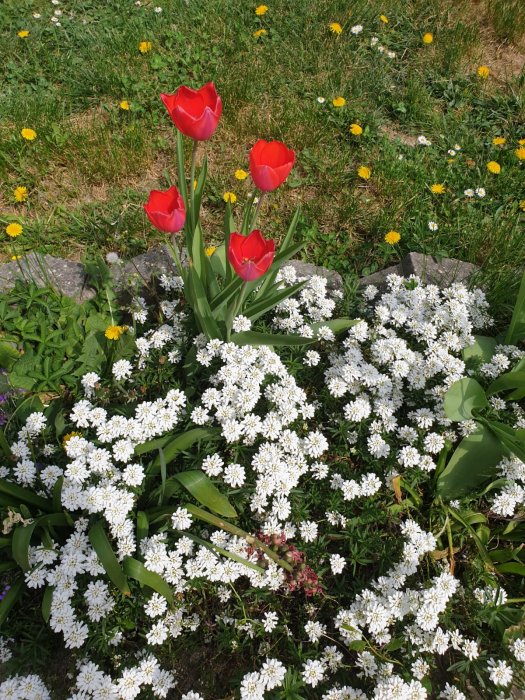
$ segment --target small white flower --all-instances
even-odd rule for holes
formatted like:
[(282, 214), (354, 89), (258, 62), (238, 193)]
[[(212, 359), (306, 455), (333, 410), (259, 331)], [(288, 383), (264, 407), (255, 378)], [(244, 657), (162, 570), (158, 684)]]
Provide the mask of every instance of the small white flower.
[(162, 13), (162, 7), (158, 6), (157, 5), (154, 9), (154, 12), (158, 14)]
[(469, 198), (475, 197), (474, 196), (475, 192), (474, 191), (472, 188), (468, 188), (464, 190), (464, 195)]
[(429, 230), (434, 232), (438, 230), (438, 228), (439, 228), (437, 223), (433, 221), (429, 221), (428, 224), (428, 226)]
[(486, 196), (486, 192), (485, 188), (481, 187), (479, 187), (475, 189), (475, 193), (479, 198), (483, 198)]
[(320, 104), (324, 104), (326, 100), (326, 98), (324, 97), (319, 96), (318, 98), (317, 96), (317, 102)]
[(361, 33), (363, 30), (363, 26), (358, 24), (351, 27), (350, 31), (353, 35), (357, 35)]
[(341, 573), (346, 565), (346, 562), (344, 558), (338, 554), (334, 554), (330, 556), (330, 565), (333, 575)]
[(456, 155), (457, 151), (454, 149), (450, 149), (447, 151), (448, 155), (452, 156), (452, 157)]

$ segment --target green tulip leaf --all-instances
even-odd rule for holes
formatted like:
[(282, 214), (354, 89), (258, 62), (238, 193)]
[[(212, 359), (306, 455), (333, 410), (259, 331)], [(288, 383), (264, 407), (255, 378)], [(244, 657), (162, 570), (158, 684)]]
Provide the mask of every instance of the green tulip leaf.
[(236, 518), (237, 514), (227, 498), (223, 495), (211, 481), (208, 476), (199, 470), (190, 470), (173, 475), (173, 478), (179, 482), (199, 503), (214, 512), (225, 517), (232, 518)]
[(444, 402), (444, 410), (447, 417), (452, 421), (459, 422), (471, 419), (475, 416), (473, 412), (485, 408), (489, 404), (484, 390), (476, 380), (469, 378), (462, 378), (454, 383), (448, 390), (445, 395)]
[(450, 500), (461, 497), (474, 490), (486, 481), (493, 480), (497, 473), (497, 466), (505, 455), (505, 450), (501, 443), (485, 425), (478, 425), (476, 430), (461, 441), (451, 457), (447, 465), (437, 480), (437, 493), (446, 500)]

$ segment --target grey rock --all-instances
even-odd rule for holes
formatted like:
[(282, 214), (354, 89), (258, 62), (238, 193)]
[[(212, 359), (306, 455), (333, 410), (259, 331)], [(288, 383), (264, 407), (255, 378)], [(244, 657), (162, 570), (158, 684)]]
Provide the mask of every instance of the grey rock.
[(153, 277), (165, 274), (172, 275), (177, 274), (177, 268), (167, 245), (162, 245), (153, 248), (144, 253), (137, 256), (126, 262), (118, 264), (111, 265), (111, 273), (117, 294), (123, 294), (130, 293), (137, 288), (147, 288), (150, 284)]
[(444, 288), (455, 282), (466, 283), (469, 279), (479, 268), (471, 263), (465, 262), (452, 258), (439, 259), (432, 256), (411, 252), (398, 264), (364, 277), (360, 279), (360, 286), (375, 285), (381, 290), (386, 287), (386, 279), (391, 274), (397, 274), (404, 277), (415, 275), (419, 276), (424, 283), (436, 285), (440, 288)]
[(290, 266), (294, 268), (298, 277), (311, 277), (315, 275), (323, 277), (327, 279), (327, 289), (334, 291), (343, 289), (343, 281), (340, 274), (334, 271), (305, 262), (297, 260), (290, 260), (284, 266)]
[(88, 287), (86, 277), (83, 266), (79, 263), (69, 261), (46, 254), (39, 254), (32, 252), (18, 260), (0, 265), (0, 291), (4, 292), (9, 291), (14, 287), (17, 279), (35, 282), (40, 287), (50, 285), (60, 294), (73, 298), (80, 302), (87, 300), (95, 296), (95, 291)]

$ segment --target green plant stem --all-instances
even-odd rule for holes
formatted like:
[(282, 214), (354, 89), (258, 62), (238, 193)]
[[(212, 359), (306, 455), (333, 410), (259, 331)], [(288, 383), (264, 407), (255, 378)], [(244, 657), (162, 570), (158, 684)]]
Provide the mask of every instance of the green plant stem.
[(251, 225), (251, 230), (255, 229), (260, 210), (263, 202), (266, 196), (266, 192), (261, 192), (259, 199), (257, 203), (255, 212)]
[(190, 181), (189, 185), (190, 189), (190, 219), (192, 231), (192, 236), (196, 225), (194, 207), (194, 199), (195, 189), (194, 185), (196, 165), (196, 160), (198, 144), (198, 140), (194, 140), (193, 144), (191, 161), (190, 176)]
[(180, 276), (184, 279), (184, 273), (177, 246), (173, 244), (171, 238), (168, 241), (168, 248), (172, 256), (175, 261)]
[(244, 280), (238, 295), (234, 300), (232, 304), (231, 310), (228, 315), (226, 323), (227, 341), (229, 342), (231, 336), (231, 332), (234, 320), (238, 313), (242, 308), (245, 299), (247, 288), (247, 282)]

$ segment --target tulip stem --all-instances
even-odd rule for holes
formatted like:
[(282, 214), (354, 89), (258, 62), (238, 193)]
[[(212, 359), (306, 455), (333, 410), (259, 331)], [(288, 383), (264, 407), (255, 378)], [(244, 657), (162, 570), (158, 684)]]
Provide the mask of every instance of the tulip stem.
[(196, 158), (198, 145), (198, 141), (194, 139), (193, 144), (191, 161), (190, 178), (190, 220), (192, 223), (192, 236), (196, 225), (194, 207), (195, 185), (194, 187), (196, 164)]
[(226, 320), (227, 332), (227, 342), (231, 341), (230, 340), (233, 323), (239, 311), (242, 310), (242, 306), (244, 302), (247, 290), (247, 282), (243, 281), (241, 288), (237, 296), (232, 303), (228, 316)]
[(252, 230), (255, 229), (259, 213), (260, 212), (261, 206), (266, 194), (266, 192), (261, 192), (256, 207), (255, 213), (252, 222), (251, 226)]

